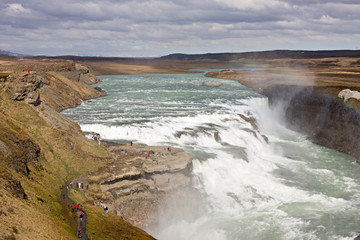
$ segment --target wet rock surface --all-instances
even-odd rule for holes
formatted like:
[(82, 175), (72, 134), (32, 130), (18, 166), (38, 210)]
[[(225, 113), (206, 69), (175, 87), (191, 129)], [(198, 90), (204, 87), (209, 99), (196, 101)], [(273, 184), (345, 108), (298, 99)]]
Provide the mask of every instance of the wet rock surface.
[(360, 150), (359, 146), (360, 132), (360, 116), (359, 111), (344, 103), (342, 99), (331, 96), (325, 93), (319, 88), (291, 86), (284, 86), (280, 85), (267, 88), (264, 93), (269, 99), (269, 104), (276, 104), (280, 102), (284, 103), (286, 108), (285, 115), (289, 127), (295, 130), (306, 134), (316, 143), (350, 155), (360, 160)]
[(217, 81), (207, 81), (202, 83), (203, 86), (212, 87), (218, 87), (222, 85), (222, 83)]

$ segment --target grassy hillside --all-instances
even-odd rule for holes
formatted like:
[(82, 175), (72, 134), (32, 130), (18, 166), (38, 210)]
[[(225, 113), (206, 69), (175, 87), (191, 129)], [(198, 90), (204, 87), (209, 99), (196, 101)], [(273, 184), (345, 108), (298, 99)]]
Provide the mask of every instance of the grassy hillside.
[[(0, 203), (0, 239), (76, 239), (74, 223), (69, 213), (69, 208), (61, 198), (61, 187), (69, 180), (95, 171), (100, 167), (105, 165), (111, 157), (107, 150), (85, 137), (77, 124), (67, 119), (43, 103), (37, 106), (27, 104), (23, 102), (11, 100), (11, 95), (0, 81)], [(103, 216), (103, 210), (100, 208), (88, 206), (90, 210), (88, 232), (96, 233), (92, 239), (153, 239), (143, 231), (128, 224), (115, 214), (111, 218)]]

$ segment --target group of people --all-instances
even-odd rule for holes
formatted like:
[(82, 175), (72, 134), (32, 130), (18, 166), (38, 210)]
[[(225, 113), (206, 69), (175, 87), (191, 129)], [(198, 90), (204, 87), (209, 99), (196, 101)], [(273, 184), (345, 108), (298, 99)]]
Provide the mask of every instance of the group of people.
[(100, 142), (101, 138), (100, 134), (96, 133), (94, 135), (93, 133), (92, 139), (98, 143), (100, 146), (101, 140)]
[[(30, 73), (30, 68), (27, 69), (28, 73)], [(22, 68), (22, 71), (25, 72), (25, 68)]]
[[(79, 204), (71, 204), (71, 209), (74, 215), (74, 217), (75, 219), (75, 216), (79, 216), (80, 223), (79, 227), (82, 226), (84, 217), (85, 219), (85, 207)], [(77, 183), (70, 182), (68, 186), (67, 184), (67, 190), (68, 190), (73, 187), (76, 186), (76, 188), (84, 188), (84, 184), (80, 182), (75, 182)], [(81, 228), (78, 228), (76, 236), (81, 239), (83, 234), (81, 230)], [(88, 189), (88, 185), (86, 185), (86, 189)], [(64, 197), (63, 197), (64, 199), (66, 198)], [(81, 213), (78, 213), (79, 212)]]
[(145, 154), (145, 159), (146, 159), (152, 155), (150, 154), (154, 154), (154, 152), (153, 151), (149, 151), (149, 152)]
[[(82, 222), (84, 218), (85, 212), (85, 208), (79, 204), (74, 204), (76, 205), (71, 205), (72, 212), (74, 213), (78, 211), (81, 211), (79, 217), (80, 222), (80, 226), (82, 225)], [(77, 236), (78, 238), (82, 238), (82, 235), (81, 228), (79, 228), (77, 232)]]
[(78, 239), (79, 237), (81, 240), (82, 236), (81, 229), (79, 228), (77, 232)]
[(72, 212), (79, 211), (80, 208), (82, 214), (86, 213), (85, 212), (85, 208), (83, 206), (76, 204), (71, 206)]
[[(149, 151), (149, 152), (145, 154), (145, 159), (147, 159), (152, 155), (150, 154), (155, 154), (155, 152), (153, 151)], [(158, 164), (158, 160), (154, 157), (153, 158), (153, 163), (157, 162), (155, 163)], [(170, 147), (169, 147), (167, 149), (170, 153), (172, 148)]]
[[(79, 183), (75, 183), (77, 189), (78, 188), (82, 188), (83, 189), (84, 188), (84, 184), (80, 182)], [(69, 188), (73, 187), (73, 182), (70, 182), (69, 186), (67, 186), (68, 191), (69, 189)], [(86, 186), (86, 190), (88, 190), (89, 186), (87, 184)]]

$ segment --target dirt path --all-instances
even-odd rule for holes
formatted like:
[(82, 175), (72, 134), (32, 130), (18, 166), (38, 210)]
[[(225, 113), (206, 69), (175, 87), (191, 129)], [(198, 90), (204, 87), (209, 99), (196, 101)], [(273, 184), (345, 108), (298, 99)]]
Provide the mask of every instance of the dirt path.
[[(69, 181), (67, 184), (62, 187), (61, 195), (61, 199), (64, 201), (67, 208), (64, 209), (64, 214), (70, 221), (71, 227), (76, 228), (75, 235), (79, 237), (79, 231), (78, 231), (80, 228), (81, 238), (81, 239), (88, 240), (88, 238), (86, 234), (87, 226), (87, 214), (85, 210), (83, 214), (80, 207), (83, 207), (78, 204), (78, 208), (73, 211), (72, 215), (71, 217), (68, 213), (70, 209), (72, 212), (72, 206), (76, 206), (76, 203), (70, 199), (68, 195), (71, 188), (76, 188), (76, 186), (73, 182)], [(82, 214), (83, 216), (82, 220), (79, 219)]]

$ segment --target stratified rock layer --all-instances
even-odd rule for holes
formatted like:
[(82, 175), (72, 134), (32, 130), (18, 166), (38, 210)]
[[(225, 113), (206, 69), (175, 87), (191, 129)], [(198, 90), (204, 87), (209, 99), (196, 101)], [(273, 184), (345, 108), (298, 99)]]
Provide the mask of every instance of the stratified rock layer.
[(144, 227), (148, 223), (151, 214), (156, 208), (166, 193), (188, 187), (191, 185), (192, 156), (180, 149), (174, 148), (170, 151), (165, 147), (161, 147), (134, 145), (127, 144), (122, 145), (111, 143), (106, 143), (116, 160), (113, 164), (96, 176), (89, 177), (89, 182), (99, 184), (103, 194), (96, 192), (91, 193), (90, 197), (95, 198), (98, 204), (108, 206), (110, 210), (122, 216), (126, 220), (138, 226)]

